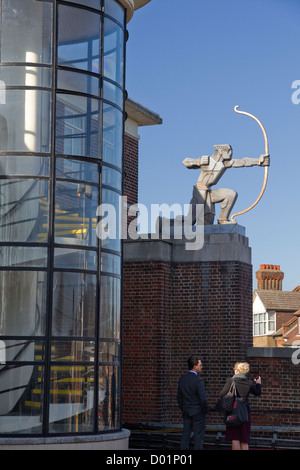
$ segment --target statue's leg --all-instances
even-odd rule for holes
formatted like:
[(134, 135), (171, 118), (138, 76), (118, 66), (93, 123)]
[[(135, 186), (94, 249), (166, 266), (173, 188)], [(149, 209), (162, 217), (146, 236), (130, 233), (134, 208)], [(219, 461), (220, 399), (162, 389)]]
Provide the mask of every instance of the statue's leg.
[(238, 195), (234, 190), (230, 189), (216, 189), (211, 192), (211, 198), (213, 203), (217, 203), (221, 202), (221, 211), (218, 220), (218, 224), (235, 223), (230, 221), (229, 220), (229, 215), (236, 201)]
[(196, 224), (197, 222), (197, 205), (202, 204), (200, 205), (205, 205), (206, 197), (206, 191), (203, 191), (203, 194), (198, 190), (196, 186), (194, 186), (193, 191), (193, 196), (190, 202), (189, 207), (188, 215), (183, 217), (183, 223), (185, 223), (192, 226)]

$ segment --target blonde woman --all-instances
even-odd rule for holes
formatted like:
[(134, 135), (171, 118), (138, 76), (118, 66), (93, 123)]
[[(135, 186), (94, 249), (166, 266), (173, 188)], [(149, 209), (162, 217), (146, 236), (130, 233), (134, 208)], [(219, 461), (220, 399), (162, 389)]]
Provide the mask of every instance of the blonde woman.
[(226, 439), (232, 441), (232, 450), (249, 450), (250, 435), (251, 429), (251, 419), (250, 408), (248, 400), (249, 395), (252, 394), (259, 397), (261, 393), (261, 377), (259, 377), (252, 382), (246, 376), (250, 369), (249, 364), (245, 362), (239, 362), (234, 365), (234, 376), (228, 379), (224, 387), (220, 393), (220, 397), (225, 396), (229, 391), (232, 381), (235, 380), (238, 397), (243, 398), (247, 404), (249, 417), (248, 422), (235, 427), (226, 427), (226, 431), (225, 435)]

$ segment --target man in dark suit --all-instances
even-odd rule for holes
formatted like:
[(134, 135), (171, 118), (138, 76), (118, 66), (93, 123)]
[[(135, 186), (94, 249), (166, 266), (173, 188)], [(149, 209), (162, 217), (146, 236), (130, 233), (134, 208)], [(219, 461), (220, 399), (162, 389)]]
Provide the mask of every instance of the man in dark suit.
[(199, 375), (202, 369), (202, 363), (198, 355), (192, 355), (188, 360), (188, 373), (180, 377), (178, 384), (177, 397), (178, 406), (181, 410), (183, 418), (183, 432), (181, 440), (181, 450), (188, 450), (192, 429), (194, 432), (194, 446), (195, 450), (202, 450), (205, 431), (206, 420), (205, 416), (207, 412), (208, 408), (205, 388), (203, 380)]

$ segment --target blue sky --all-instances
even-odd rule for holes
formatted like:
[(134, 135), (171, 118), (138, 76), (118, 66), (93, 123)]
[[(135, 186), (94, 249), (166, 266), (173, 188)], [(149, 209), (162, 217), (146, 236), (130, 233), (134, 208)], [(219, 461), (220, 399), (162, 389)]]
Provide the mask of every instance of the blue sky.
[[(239, 224), (245, 226), (251, 248), (255, 287), (255, 273), (261, 263), (280, 265), (285, 274), (283, 290), (291, 290), (300, 284), (299, 247), (300, 219), (299, 215), (300, 193), (300, 105), (292, 102), (293, 93), (296, 102), (300, 100), (300, 86), (293, 90), (292, 83), (300, 79), (300, 0), (152, 0), (148, 5), (137, 11), (128, 26), (129, 38), (127, 45), (127, 72), (126, 87), (130, 98), (159, 114), (163, 120), (163, 125), (140, 128), (139, 202), (149, 207), (151, 203), (188, 204), (199, 172), (187, 169), (181, 164), (184, 158), (213, 154), (215, 144), (231, 144), (234, 158), (257, 157), (264, 153), (264, 138), (259, 126), (251, 119), (233, 112), (235, 105), (259, 118), (267, 131), (271, 160), (268, 184), (263, 198), (253, 210), (236, 218)], [(216, 186), (235, 189), (239, 195), (233, 212), (244, 210), (256, 200), (263, 184), (264, 168), (229, 169)], [(217, 205), (217, 216), (220, 209)]]

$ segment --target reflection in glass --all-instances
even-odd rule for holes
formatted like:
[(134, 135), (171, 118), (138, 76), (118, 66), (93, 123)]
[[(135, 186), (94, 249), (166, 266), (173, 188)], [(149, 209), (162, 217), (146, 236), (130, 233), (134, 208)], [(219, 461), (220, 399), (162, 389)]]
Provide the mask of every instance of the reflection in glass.
[(0, 181), (0, 241), (46, 242), (48, 237), (48, 218), (49, 212), (48, 189), (48, 182), (43, 180), (19, 179), (5, 179)]
[(57, 85), (58, 89), (65, 90), (69, 90), (73, 92), (77, 92), (94, 95), (99, 98), (100, 92), (100, 82), (99, 78), (90, 75), (86, 75), (82, 73), (73, 72), (64, 70), (58, 70), (57, 77)]
[(99, 73), (99, 63), (100, 45), (99, 41), (100, 35), (100, 15), (83, 9), (61, 5), (59, 6), (58, 27), (58, 65), (81, 69), (92, 72)]
[(47, 267), (47, 248), (15, 246), (0, 246), (0, 266), (5, 267), (21, 267), (25, 266), (30, 267)]
[[(102, 211), (100, 215), (103, 215), (103, 219), (99, 223), (100, 231), (101, 232), (97, 234), (102, 238), (102, 248), (116, 251), (120, 252), (121, 248), (120, 231), (120, 227), (119, 214), (121, 209), (120, 206), (122, 202), (121, 196), (117, 193), (111, 190), (106, 189), (102, 188), (102, 205), (101, 207)], [(110, 215), (107, 215), (105, 210), (106, 204), (110, 210)], [(107, 228), (105, 225), (106, 220), (109, 220)]]
[(15, 156), (10, 155), (8, 156), (0, 156), (0, 175), (4, 175), (8, 176), (12, 175), (35, 176), (49, 176), (49, 157), (29, 156), (21, 156), (23, 155)]
[(76, 269), (85, 270), (97, 270), (97, 260), (98, 256), (96, 251), (81, 250), (77, 249), (61, 248), (56, 248), (54, 254), (54, 266), (58, 268)]
[(119, 363), (121, 359), (120, 354), (120, 343), (116, 341), (100, 341), (99, 350), (99, 359), (100, 363), (103, 362), (108, 362)]
[[(0, 66), (0, 89), (5, 89), (5, 85), (8, 86), (35, 86), (47, 88), (51, 86), (51, 67), (26, 66), (22, 65), (14, 66), (5, 66)], [(1, 86), (2, 81), (2, 88)]]
[(55, 336), (78, 336), (95, 337), (95, 313), (96, 291), (96, 276), (90, 274), (66, 272), (54, 272), (53, 297), (53, 319), (52, 334)]
[[(119, 201), (122, 183), (125, 9), (115, 0), (0, 0), (0, 152), (0, 271), (0, 337), (5, 339), (6, 364), (0, 364), (0, 434), (39, 435), (50, 433), (90, 433), (121, 428), (119, 401), (121, 262), (119, 239), (98, 241), (96, 232), (98, 206), (101, 202), (111, 204), (115, 209), (117, 226), (119, 222)], [(44, 393), (48, 408), (44, 409)]]
[[(6, 90), (5, 97), (5, 103), (0, 101), (0, 134), (1, 150), (16, 151), (38, 152), (40, 153), (49, 152), (49, 136), (50, 114), (50, 92), (31, 89), (23, 90)], [(30, 75), (30, 81), (33, 76)]]
[(120, 415), (119, 370), (118, 366), (101, 366), (99, 369), (99, 400), (98, 423), (98, 429), (99, 431), (115, 429), (120, 427)]
[(105, 185), (110, 186), (116, 189), (121, 191), (122, 189), (122, 174), (119, 172), (103, 165), (102, 170), (102, 184)]
[(122, 165), (122, 148), (123, 144), (122, 137), (122, 114), (120, 111), (113, 107), (104, 103), (103, 108), (103, 161), (114, 165), (121, 169)]
[(122, 25), (124, 22), (124, 9), (120, 4), (120, 3), (114, 0), (104, 0), (104, 5), (105, 13), (111, 16), (121, 23)]
[(120, 339), (120, 302), (121, 284), (120, 279), (113, 277), (102, 275), (101, 278), (100, 303), (100, 338), (111, 338)]
[(98, 165), (96, 164), (84, 161), (67, 159), (57, 158), (56, 163), (56, 176), (60, 178), (65, 178), (91, 182), (97, 184), (99, 176), (98, 175)]
[(120, 85), (123, 85), (123, 80), (124, 42), (124, 31), (114, 22), (106, 18), (104, 24), (104, 76), (114, 81)]
[(52, 366), (50, 382), (51, 383), (50, 400), (50, 404), (49, 433), (81, 433), (94, 431), (94, 367), (88, 366)]
[(101, 257), (101, 271), (106, 272), (112, 273), (120, 275), (121, 273), (121, 260), (120, 256), (116, 255), (110, 253), (102, 252)]
[(53, 340), (51, 348), (51, 361), (74, 362), (91, 362), (95, 360), (95, 342), (91, 341)]
[(52, 46), (51, 41), (52, 11), (52, 3), (45, 1), (41, 2), (36, 0), (2, 0), (1, 5), (2, 12), (1, 19), (1, 62), (20, 62), (43, 63), (47, 64), (51, 62), (51, 52)]
[(91, 7), (95, 9), (100, 9), (101, 5), (101, 0), (66, 0), (64, 1), (75, 3), (81, 5), (88, 6), (86, 7)]
[(58, 95), (56, 114), (56, 152), (59, 154), (64, 154), (78, 156), (87, 156), (95, 158), (99, 158), (99, 127), (100, 101), (76, 95), (62, 95)]
[(0, 368), (0, 434), (40, 434), (42, 430), (43, 402), (44, 376), (44, 368), (40, 365), (34, 366), (30, 365), (18, 366), (8, 366), (2, 365)]
[(55, 242), (60, 243), (76, 245), (93, 246), (97, 245), (96, 228), (97, 220), (96, 215), (96, 211), (98, 203), (98, 188), (88, 184), (61, 182), (57, 182), (56, 187), (55, 222)]
[(46, 297), (47, 288), (46, 281), (46, 273), (34, 271), (0, 271), (0, 316), (1, 320), (0, 327), (0, 335), (7, 336), (32, 336), (43, 335), (45, 331)]
[(122, 108), (123, 104), (123, 94), (122, 90), (113, 84), (105, 80), (103, 80), (103, 98), (117, 105)]

